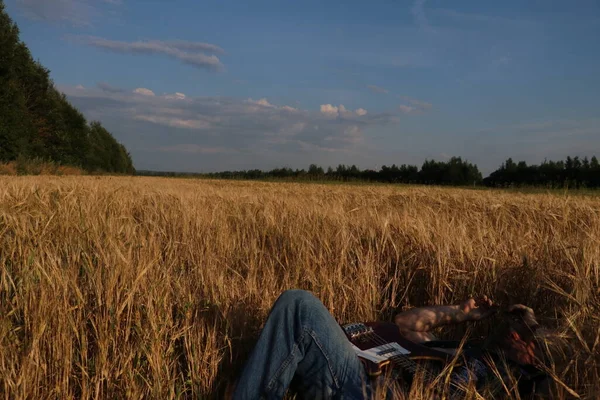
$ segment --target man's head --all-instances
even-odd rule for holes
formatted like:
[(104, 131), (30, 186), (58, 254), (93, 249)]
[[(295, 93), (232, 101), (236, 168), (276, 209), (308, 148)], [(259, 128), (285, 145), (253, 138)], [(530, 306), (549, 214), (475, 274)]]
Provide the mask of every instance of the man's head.
[(550, 378), (544, 371), (543, 364), (547, 363), (549, 355), (547, 346), (550, 335), (545, 329), (541, 328), (532, 309), (521, 304), (515, 304), (500, 313), (503, 322), (498, 325), (504, 327), (499, 329), (496, 343), (509, 359), (521, 365), (521, 371), (526, 371), (525, 379), (519, 379), (519, 393), (524, 394), (534, 393), (547, 399), (550, 394)]
[(508, 307), (508, 309), (503, 312), (503, 316), (511, 329), (515, 331), (519, 336), (525, 340), (533, 339), (535, 332), (540, 326), (536, 319), (533, 309), (521, 304), (516, 304)]
[(539, 355), (536, 344), (535, 333), (540, 326), (535, 317), (534, 311), (530, 308), (521, 304), (515, 304), (497, 313), (500, 320), (493, 333), (488, 339), (487, 346), (494, 347), (503, 351), (509, 359), (522, 365), (535, 364)]

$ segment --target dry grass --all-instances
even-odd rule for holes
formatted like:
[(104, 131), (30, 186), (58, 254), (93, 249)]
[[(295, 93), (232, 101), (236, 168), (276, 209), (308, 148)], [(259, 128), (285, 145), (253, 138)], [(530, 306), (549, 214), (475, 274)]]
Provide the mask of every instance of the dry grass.
[[(555, 330), (568, 345), (555, 351), (554, 371), (583, 398), (597, 398), (600, 393), (600, 198), (469, 191), (448, 189), (253, 183), (140, 178), (82, 177), (0, 177), (0, 392), (3, 398), (136, 398), (221, 397), (236, 376), (274, 300), (286, 288), (304, 288), (314, 291), (340, 321), (390, 319), (397, 308), (436, 303), (458, 302), (470, 294), (487, 293), (502, 301), (522, 302), (533, 307), (542, 323)], [(557, 384), (555, 398), (568, 398), (568, 391)], [(474, 331), (484, 334), (488, 326), (482, 322)]]

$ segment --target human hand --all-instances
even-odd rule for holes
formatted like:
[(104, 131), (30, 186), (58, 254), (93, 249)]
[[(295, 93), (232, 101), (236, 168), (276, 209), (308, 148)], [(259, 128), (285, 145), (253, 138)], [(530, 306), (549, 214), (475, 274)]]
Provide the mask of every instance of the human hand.
[(492, 300), (486, 296), (484, 296), (477, 298), (469, 298), (459, 306), (463, 312), (466, 316), (467, 320), (474, 321), (478, 321), (488, 317), (496, 313), (497, 309)]

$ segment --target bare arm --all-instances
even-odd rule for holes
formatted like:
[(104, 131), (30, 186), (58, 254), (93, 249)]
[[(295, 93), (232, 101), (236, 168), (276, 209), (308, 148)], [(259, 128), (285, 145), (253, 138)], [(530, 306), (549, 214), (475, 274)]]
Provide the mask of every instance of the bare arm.
[(460, 305), (442, 305), (438, 306), (431, 306), (416, 308), (398, 314), (395, 318), (395, 323), (403, 330), (407, 330), (417, 332), (427, 332), (440, 326), (460, 323), (468, 320), (468, 315), (462, 311)]
[(411, 340), (420, 341), (432, 340), (431, 334), (424, 334), (434, 329), (441, 326), (461, 323), (467, 321), (476, 321), (489, 316), (493, 314), (492, 301), (486, 297), (476, 300), (471, 298), (459, 305), (440, 305), (415, 308), (410, 310), (399, 313), (395, 318), (395, 322), (403, 333)]

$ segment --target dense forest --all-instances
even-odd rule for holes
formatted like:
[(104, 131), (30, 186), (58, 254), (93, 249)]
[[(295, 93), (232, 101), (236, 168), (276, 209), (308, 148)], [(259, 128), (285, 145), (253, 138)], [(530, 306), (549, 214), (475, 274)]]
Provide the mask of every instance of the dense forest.
[(25, 159), (40, 159), (62, 164), (76, 166), (90, 172), (135, 173), (131, 158), (123, 145), (117, 142), (113, 136), (98, 122), (88, 123), (82, 114), (68, 102), (65, 95), (56, 90), (49, 76), (49, 71), (33, 58), (27, 46), (19, 40), (19, 29), (6, 13), (3, 0), (0, 0), (0, 162), (7, 162)]

